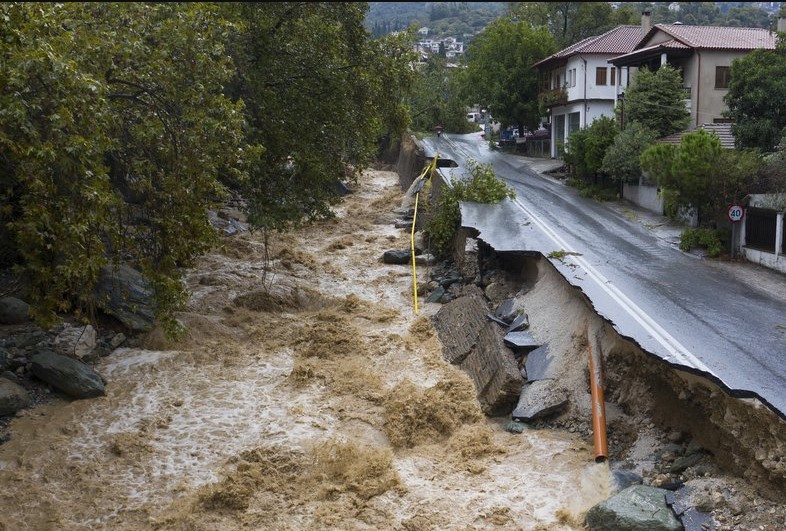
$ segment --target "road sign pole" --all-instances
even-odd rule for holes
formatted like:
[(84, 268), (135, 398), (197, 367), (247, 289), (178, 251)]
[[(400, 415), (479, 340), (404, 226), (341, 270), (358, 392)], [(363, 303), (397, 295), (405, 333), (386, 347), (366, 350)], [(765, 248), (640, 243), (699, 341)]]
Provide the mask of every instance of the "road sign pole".
[(737, 237), (737, 231), (738, 223), (734, 222), (732, 224), (731, 248), (731, 257), (734, 258), (736, 257)]

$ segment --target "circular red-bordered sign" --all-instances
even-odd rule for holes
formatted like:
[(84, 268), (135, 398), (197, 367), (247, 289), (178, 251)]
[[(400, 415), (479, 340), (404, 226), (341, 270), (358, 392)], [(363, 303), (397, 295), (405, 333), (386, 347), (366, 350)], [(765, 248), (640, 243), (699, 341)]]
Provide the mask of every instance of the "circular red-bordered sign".
[(743, 206), (736, 204), (732, 204), (728, 206), (727, 214), (729, 221), (733, 223), (740, 222), (744, 217), (745, 213), (745, 209)]

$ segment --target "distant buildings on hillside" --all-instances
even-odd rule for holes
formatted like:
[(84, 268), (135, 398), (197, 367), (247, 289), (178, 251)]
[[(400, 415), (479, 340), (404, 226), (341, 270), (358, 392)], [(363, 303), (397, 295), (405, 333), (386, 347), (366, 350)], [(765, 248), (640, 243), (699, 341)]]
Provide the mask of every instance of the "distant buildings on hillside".
[(423, 60), (427, 60), (431, 55), (441, 55), (450, 60), (455, 60), (464, 55), (464, 42), (458, 40), (454, 37), (448, 37), (437, 40), (426, 38), (431, 30), (427, 27), (423, 27), (418, 30), (419, 37), (423, 37), (415, 44), (415, 51), (420, 55)]

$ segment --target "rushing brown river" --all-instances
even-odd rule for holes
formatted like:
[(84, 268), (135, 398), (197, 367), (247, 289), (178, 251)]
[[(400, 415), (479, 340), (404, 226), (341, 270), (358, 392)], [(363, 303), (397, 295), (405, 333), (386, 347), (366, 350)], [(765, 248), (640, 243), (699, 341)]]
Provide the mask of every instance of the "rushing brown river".
[[(261, 235), (248, 233), (227, 238), (223, 247), (202, 260), (186, 277), (193, 296), (188, 310), (179, 316), (189, 333), (175, 343), (152, 333), (141, 348), (119, 348), (95, 367), (108, 381), (106, 397), (75, 401), (57, 400), (19, 415), (9, 426), (10, 441), (0, 446), (0, 530), (133, 530), (156, 529), (225, 530), (383, 529), (408, 530), (446, 529), (581, 530), (584, 511), (610, 495), (608, 465), (594, 464), (591, 443), (571, 433), (529, 429), (519, 434), (505, 431), (506, 418), (488, 419), (481, 414), (470, 378), (441, 358), (441, 346), (428, 318), (440, 305), (421, 301), (417, 315), (413, 307), (411, 267), (381, 264), (384, 250), (409, 248), (409, 231), (394, 228), (392, 213), (402, 195), (394, 172), (370, 171), (337, 211), (338, 218), (273, 240), (271, 263), (266, 264)], [(427, 268), (421, 269), (418, 282), (427, 282)]]

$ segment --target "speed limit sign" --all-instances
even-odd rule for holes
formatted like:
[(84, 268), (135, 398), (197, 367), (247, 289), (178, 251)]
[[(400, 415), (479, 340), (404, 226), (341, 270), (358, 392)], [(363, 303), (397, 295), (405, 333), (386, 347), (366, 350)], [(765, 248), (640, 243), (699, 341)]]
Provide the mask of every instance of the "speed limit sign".
[(741, 205), (733, 204), (729, 205), (727, 213), (729, 221), (733, 223), (739, 222), (744, 218), (745, 210)]

